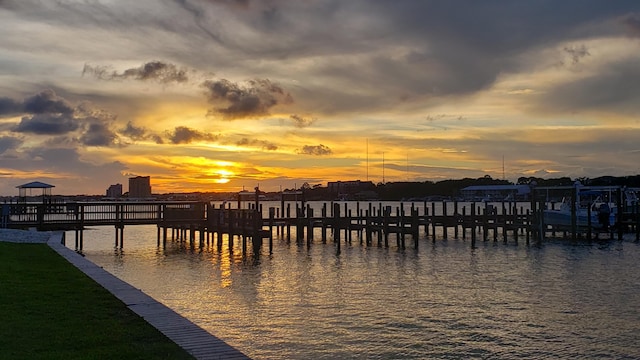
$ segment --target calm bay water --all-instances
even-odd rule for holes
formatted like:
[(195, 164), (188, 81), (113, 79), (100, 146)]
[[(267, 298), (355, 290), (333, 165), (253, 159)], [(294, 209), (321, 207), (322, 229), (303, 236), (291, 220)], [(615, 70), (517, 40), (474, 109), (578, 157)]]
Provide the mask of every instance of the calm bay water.
[[(156, 247), (156, 226), (132, 226), (126, 228), (124, 250), (114, 249), (115, 230), (111, 227), (97, 228), (85, 232), (84, 252), (87, 258), (157, 299), (255, 359), (449, 359), (484, 358), (515, 359), (530, 358), (639, 359), (640, 352), (640, 245), (629, 240), (586, 243), (547, 241), (540, 246), (499, 242), (479, 242), (473, 250), (468, 239), (421, 239), (419, 249), (397, 249), (392, 239), (389, 248), (361, 245), (356, 237), (350, 245), (343, 242), (339, 256), (333, 242), (322, 243), (319, 236), (309, 245), (276, 237), (273, 253), (269, 254), (266, 242), (259, 254), (243, 254), (238, 240), (231, 251), (225, 244), (220, 252), (216, 246), (167, 241), (166, 247)], [(66, 243), (73, 247), (73, 236), (70, 232)]]

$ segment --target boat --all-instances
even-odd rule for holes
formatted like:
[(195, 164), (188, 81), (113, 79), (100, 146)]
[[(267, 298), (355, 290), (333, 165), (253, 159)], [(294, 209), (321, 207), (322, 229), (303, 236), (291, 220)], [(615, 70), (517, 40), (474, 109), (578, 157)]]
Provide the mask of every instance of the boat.
[[(596, 187), (586, 188), (578, 183), (576, 184), (575, 213), (575, 223), (578, 228), (591, 228), (597, 230), (609, 230), (611, 226), (615, 226), (619, 209), (616, 203), (612, 200), (619, 187)], [(543, 214), (544, 224), (553, 228), (572, 227), (572, 197), (563, 197), (559, 209), (545, 209)], [(626, 205), (633, 205), (637, 203), (638, 199), (637, 195), (634, 189), (622, 188), (624, 201)]]

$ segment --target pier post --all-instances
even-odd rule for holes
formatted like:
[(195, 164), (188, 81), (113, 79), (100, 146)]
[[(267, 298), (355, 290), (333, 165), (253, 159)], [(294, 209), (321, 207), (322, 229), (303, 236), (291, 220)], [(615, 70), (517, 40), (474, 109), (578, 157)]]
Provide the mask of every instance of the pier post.
[(447, 201), (443, 201), (442, 204), (442, 215), (443, 235), (443, 239), (446, 240), (448, 239), (447, 216), (448, 211), (447, 210)]
[(431, 205), (431, 218), (432, 234), (433, 242), (437, 241), (436, 240), (436, 217), (435, 206), (435, 202), (432, 202)]
[(360, 203), (359, 200), (356, 204), (356, 212), (357, 220), (356, 222), (357, 226), (356, 228), (358, 232), (358, 235), (360, 242), (361, 245), (363, 241), (362, 234), (362, 229), (361, 224), (362, 226), (361, 214)]
[(296, 203), (296, 241), (299, 242), (303, 239), (304, 225), (304, 218), (303, 209), (299, 206), (297, 202)]
[[(284, 226), (282, 222), (279, 223), (281, 224), (276, 225), (276, 234), (279, 236), (283, 234)], [(280, 218), (284, 217), (284, 210), (281, 211), (281, 209), (276, 209), (276, 218), (278, 219), (282, 219)]]
[(459, 237), (459, 231), (458, 226), (459, 228), (458, 217), (459, 216), (458, 209), (458, 202), (456, 201), (454, 201), (454, 236), (457, 240)]
[(429, 223), (430, 225), (429, 216), (429, 209), (427, 206), (427, 204), (425, 200), (424, 207), (424, 222), (425, 220), (424, 226), (425, 234), (425, 238), (428, 238), (429, 236)]
[[(485, 201), (485, 205), (482, 213), (482, 217), (483, 223), (482, 222), (483, 231), (483, 239), (484, 241), (488, 241), (488, 216), (489, 216), (487, 207), (487, 203)], [(494, 232), (495, 234), (495, 229)]]
[(290, 215), (291, 205), (292, 204), (288, 203), (286, 209), (286, 233), (287, 241), (290, 241), (290, 234), (291, 220)]
[(314, 214), (313, 215), (313, 210), (309, 204), (307, 204), (307, 245), (310, 245), (313, 239), (314, 226), (313, 222), (313, 218)]
[(502, 225), (503, 241), (506, 245), (507, 241), (508, 219), (507, 209), (505, 205), (505, 203), (503, 200), (502, 205)]
[(269, 253), (272, 254), (273, 252), (273, 227), (275, 212), (276, 209), (274, 207), (270, 207), (269, 210)]
[(463, 206), (462, 209), (461, 225), (462, 229), (462, 239), (465, 240), (466, 238), (466, 206)]
[(347, 214), (347, 230), (348, 234), (346, 237), (348, 240), (350, 245), (351, 243), (351, 237), (353, 236), (353, 232), (351, 227), (353, 220), (351, 209), (347, 210), (346, 211), (347, 205), (345, 202), (345, 211)]
[(336, 242), (337, 249), (337, 253), (339, 256), (340, 252), (340, 205), (338, 204), (334, 204), (333, 209), (333, 234), (335, 244)]
[[(396, 247), (401, 248), (400, 240), (402, 235), (402, 231), (401, 229), (404, 225), (403, 216), (403, 212), (402, 207), (401, 207), (396, 207)], [(402, 206), (402, 202), (401, 205)]]
[(411, 223), (412, 228), (412, 232), (414, 243), (414, 248), (418, 250), (419, 242), (419, 221), (418, 210), (412, 207), (412, 225)]
[(471, 244), (472, 248), (476, 248), (476, 225), (475, 227), (476, 219), (476, 208), (475, 203), (471, 203), (471, 220), (472, 224), (471, 229), (472, 229), (471, 234)]
[(389, 241), (388, 243), (389, 237), (389, 227), (391, 212), (391, 206), (388, 206), (384, 208), (383, 221), (383, 225), (384, 237), (385, 247), (388, 248), (389, 246)]
[[(326, 221), (323, 220), (321, 225), (322, 233), (321, 238), (322, 236), (322, 242), (323, 244), (326, 243), (327, 237), (326, 233), (327, 231)], [(323, 219), (327, 219), (327, 203), (325, 202), (322, 207), (321, 211), (321, 215)]]
[(366, 244), (370, 246), (371, 244), (372, 246), (372, 237), (373, 232), (372, 225), (373, 207), (371, 202), (370, 201), (366, 215), (365, 225), (366, 229)]
[(348, 209), (348, 204), (345, 200), (344, 207), (344, 216), (342, 220), (343, 221), (344, 221), (343, 225), (345, 233), (345, 241), (351, 242), (350, 226), (350, 222), (351, 218), (350, 217), (350, 213)]

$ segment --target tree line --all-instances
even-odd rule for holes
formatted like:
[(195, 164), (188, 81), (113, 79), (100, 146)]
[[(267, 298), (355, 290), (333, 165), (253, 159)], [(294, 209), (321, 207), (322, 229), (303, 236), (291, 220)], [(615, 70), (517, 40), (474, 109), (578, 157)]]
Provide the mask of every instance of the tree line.
[[(617, 186), (640, 187), (640, 175), (618, 177), (606, 176), (591, 178), (582, 177), (574, 179), (568, 177), (552, 178), (547, 179), (538, 177), (520, 177), (515, 184), (510, 181), (502, 179), (493, 179), (489, 174), (479, 178), (450, 179), (435, 182), (431, 181), (417, 182), (391, 182), (374, 184), (370, 182), (363, 182), (359, 188), (351, 190), (350, 199), (356, 197), (358, 193), (376, 194), (379, 200), (398, 200), (416, 198), (438, 197), (439, 196), (451, 198), (460, 196), (462, 189), (471, 186), (502, 185), (531, 185), (548, 187), (557, 186), (571, 186), (577, 181), (586, 186)], [(301, 188), (304, 192), (305, 200), (333, 200), (337, 194), (331, 192), (328, 188), (319, 185), (313, 186), (305, 183)]]

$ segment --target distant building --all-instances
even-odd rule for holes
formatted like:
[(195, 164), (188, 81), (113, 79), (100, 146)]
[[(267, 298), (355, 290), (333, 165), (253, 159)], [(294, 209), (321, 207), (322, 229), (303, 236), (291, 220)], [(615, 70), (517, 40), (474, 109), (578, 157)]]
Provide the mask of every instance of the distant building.
[(122, 184), (117, 183), (119, 184), (112, 185), (107, 189), (106, 193), (106, 197), (111, 198), (119, 198), (122, 196), (123, 192)]
[(151, 197), (151, 193), (150, 176), (136, 176), (138, 177), (129, 178), (129, 198), (147, 198)]
[(461, 189), (461, 193), (463, 198), (468, 201), (497, 201), (528, 200), (531, 192), (529, 185), (480, 185), (476, 186), (471, 186)]
[(365, 198), (377, 198), (377, 194), (374, 192), (375, 186), (372, 181), (366, 181), (355, 180), (351, 181), (344, 181), (328, 182), (327, 187), (329, 192), (338, 198), (342, 199)]

